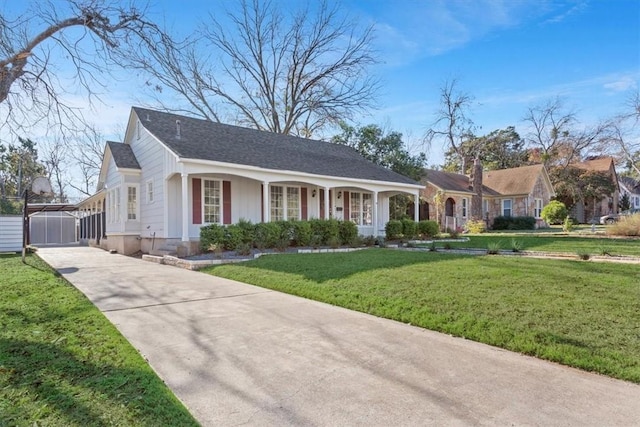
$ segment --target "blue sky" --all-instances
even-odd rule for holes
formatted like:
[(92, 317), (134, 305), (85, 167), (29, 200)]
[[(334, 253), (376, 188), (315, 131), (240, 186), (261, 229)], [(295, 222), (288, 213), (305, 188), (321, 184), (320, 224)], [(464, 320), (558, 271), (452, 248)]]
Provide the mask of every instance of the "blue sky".
[[(356, 18), (362, 25), (375, 25), (375, 49), (379, 52), (382, 63), (374, 69), (382, 83), (378, 110), (358, 120), (362, 124), (376, 123), (404, 133), (413, 142), (420, 140), (433, 121), (438, 108), (440, 88), (447, 79), (457, 78), (460, 88), (474, 98), (471, 117), (481, 134), (512, 125), (524, 135), (527, 130), (522, 120), (527, 108), (560, 96), (585, 125), (617, 113), (640, 81), (640, 0), (561, 1), (527, 0), (422, 0), (344, 0), (341, 6), (344, 13)], [(210, 9), (205, 2), (163, 0), (155, 4), (154, 11), (165, 14), (165, 19), (180, 31), (188, 31), (192, 23)], [(442, 145), (435, 143), (429, 152), (429, 164), (442, 162)], [(226, 7), (233, 7), (233, 2), (225, 2)]]
[[(382, 81), (382, 90), (378, 99), (379, 109), (358, 120), (360, 125), (375, 123), (403, 133), (413, 142), (420, 140), (433, 121), (438, 106), (440, 88), (447, 79), (457, 78), (460, 88), (475, 99), (470, 116), (481, 134), (512, 125), (523, 135), (527, 132), (522, 119), (528, 107), (540, 105), (559, 95), (585, 125), (620, 112), (625, 101), (640, 82), (640, 0), (502, 0), (396, 0), (345, 0), (339, 4), (344, 13), (356, 18), (364, 25), (374, 24), (376, 33), (375, 48), (380, 54), (381, 63), (373, 71)], [(168, 23), (178, 33), (188, 34), (209, 12), (221, 11), (223, 5), (233, 9), (235, 1), (150, 0), (151, 18)], [(94, 111), (87, 111), (87, 118), (99, 124), (108, 137), (117, 128), (125, 125), (130, 106), (145, 102), (127, 75), (122, 81), (112, 84), (102, 98), (106, 105), (96, 105)], [(442, 162), (442, 145), (434, 144), (428, 154), (430, 165)], [(294, 7), (297, 0), (283, 0)], [(6, 8), (12, 2), (0, 2)]]

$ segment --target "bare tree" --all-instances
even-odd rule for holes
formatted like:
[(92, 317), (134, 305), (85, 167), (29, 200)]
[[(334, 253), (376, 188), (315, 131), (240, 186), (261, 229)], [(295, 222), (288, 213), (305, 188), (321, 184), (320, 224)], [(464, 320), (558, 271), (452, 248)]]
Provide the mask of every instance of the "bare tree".
[[(526, 138), (529, 145), (540, 150), (540, 158), (547, 167), (557, 161), (561, 150), (572, 146), (570, 139), (572, 128), (576, 120), (574, 111), (566, 111), (563, 102), (560, 98), (556, 98), (538, 106), (529, 107), (523, 121), (529, 124), (531, 129)], [(570, 152), (561, 157), (565, 160), (563, 166), (565, 166), (572, 161), (575, 156), (576, 152)]]
[(68, 203), (68, 195), (66, 190), (69, 180), (67, 173), (69, 166), (69, 152), (68, 147), (62, 136), (56, 136), (49, 143), (39, 144), (41, 147), (41, 161), (45, 168), (46, 174), (52, 184), (54, 191), (54, 198), (61, 203)]
[(627, 103), (625, 111), (611, 119), (608, 123), (608, 137), (601, 146), (603, 150), (605, 150), (617, 156), (622, 162), (626, 163), (629, 169), (635, 174), (640, 177), (640, 91), (636, 91), (630, 97)]
[(435, 139), (439, 139), (443, 140), (444, 145), (455, 152), (460, 159), (461, 173), (464, 174), (466, 170), (466, 158), (469, 153), (466, 153), (464, 149), (464, 142), (472, 136), (474, 126), (472, 121), (468, 116), (473, 99), (469, 94), (462, 92), (458, 89), (458, 82), (456, 78), (451, 80), (446, 81), (440, 91), (440, 107), (436, 114), (436, 120), (427, 132), (426, 139), (431, 142)]
[(89, 126), (86, 132), (81, 136), (70, 142), (72, 159), (74, 160), (80, 175), (80, 177), (69, 182), (69, 186), (87, 197), (95, 193), (97, 181), (101, 166), (105, 145), (105, 139), (101, 132), (94, 126)]
[[(370, 47), (373, 35), (371, 26), (362, 29), (355, 23), (339, 15), (337, 6), (329, 7), (326, 1), (321, 2), (314, 12), (307, 8), (293, 14), (284, 13), (284, 7), (267, 1), (243, 0), (238, 12), (227, 12), (228, 24), (224, 24), (212, 15), (197, 36), (178, 44), (166, 37), (149, 44), (151, 53), (140, 52), (140, 67), (153, 75), (147, 85), (158, 94), (168, 88), (187, 104), (183, 109), (174, 105), (160, 104), (168, 111), (192, 113), (207, 120), (218, 121), (226, 119), (262, 130), (309, 137), (328, 125), (352, 118), (357, 113), (372, 107), (378, 84), (368, 71), (369, 67), (377, 62)], [(223, 118), (220, 111), (226, 112)]]
[[(0, 113), (4, 116), (2, 122), (14, 135), (42, 122), (49, 128), (56, 128), (63, 132), (83, 122), (81, 113), (66, 96), (81, 89), (90, 103), (99, 97), (99, 91), (105, 87), (105, 78), (114, 65), (126, 62), (132, 45), (159, 32), (158, 27), (144, 19), (144, 10), (136, 8), (133, 4), (126, 7), (116, 1), (88, 0), (67, 0), (63, 3), (38, 1), (33, 0), (25, 13), (14, 18), (9, 17), (4, 13), (0, 15)], [(69, 76), (63, 72), (69, 65), (72, 70)]]

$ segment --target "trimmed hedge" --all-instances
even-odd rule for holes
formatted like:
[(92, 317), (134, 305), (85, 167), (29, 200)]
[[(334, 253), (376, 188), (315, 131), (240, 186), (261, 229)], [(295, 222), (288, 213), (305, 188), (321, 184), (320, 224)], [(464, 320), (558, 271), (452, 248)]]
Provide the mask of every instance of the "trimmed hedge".
[(439, 236), (440, 231), (439, 226), (436, 221), (428, 220), (423, 220), (418, 223), (418, 231), (421, 236), (430, 238)]
[(403, 225), (402, 221), (398, 220), (390, 220), (385, 226), (385, 235), (386, 233), (385, 240), (395, 240), (399, 239), (403, 237)]
[(529, 216), (509, 217), (503, 216), (499, 216), (494, 219), (492, 227), (493, 230), (530, 230), (535, 229), (536, 221), (534, 217)]
[(408, 219), (403, 219), (402, 222), (402, 233), (404, 237), (405, 238), (410, 239), (416, 237), (418, 233), (418, 225), (414, 220)]
[(254, 224), (246, 220), (240, 220), (237, 224), (229, 225), (210, 224), (200, 228), (200, 247), (203, 252), (225, 250), (246, 252), (247, 247), (255, 247), (262, 250), (275, 248), (283, 251), (289, 246), (328, 246), (353, 245), (358, 243), (358, 229), (355, 223), (348, 221), (339, 221), (335, 219), (312, 219), (308, 221), (300, 221), (296, 220)]

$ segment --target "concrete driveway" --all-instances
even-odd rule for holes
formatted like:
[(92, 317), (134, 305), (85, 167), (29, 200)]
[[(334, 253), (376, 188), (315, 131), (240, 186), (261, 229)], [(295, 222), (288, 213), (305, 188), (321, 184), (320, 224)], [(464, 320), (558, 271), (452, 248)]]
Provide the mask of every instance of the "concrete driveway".
[(204, 426), (266, 425), (371, 426), (482, 425), (577, 426), (628, 426), (640, 424), (640, 386), (553, 364), (470, 341), (224, 279), (83, 247), (41, 248), (38, 254), (85, 294), (111, 320)]

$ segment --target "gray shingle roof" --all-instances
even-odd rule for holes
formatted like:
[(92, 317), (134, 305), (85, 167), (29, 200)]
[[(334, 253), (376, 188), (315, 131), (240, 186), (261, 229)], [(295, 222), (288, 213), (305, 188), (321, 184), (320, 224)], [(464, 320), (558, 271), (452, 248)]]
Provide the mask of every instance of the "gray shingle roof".
[(620, 182), (624, 184), (626, 188), (636, 194), (640, 194), (640, 182), (630, 177), (625, 176), (621, 176), (619, 179)]
[[(177, 155), (182, 158), (206, 160), (257, 167), (274, 170), (285, 170), (320, 175), (411, 184), (420, 184), (416, 181), (368, 161), (350, 147), (344, 145), (302, 138), (218, 123), (152, 110), (135, 107), (133, 109), (143, 126)], [(180, 138), (177, 138), (176, 120), (180, 120)]]
[(137, 169), (141, 169), (139, 164), (130, 146), (130, 145), (118, 142), (108, 141), (107, 144), (112, 154), (115, 163), (118, 168)]

